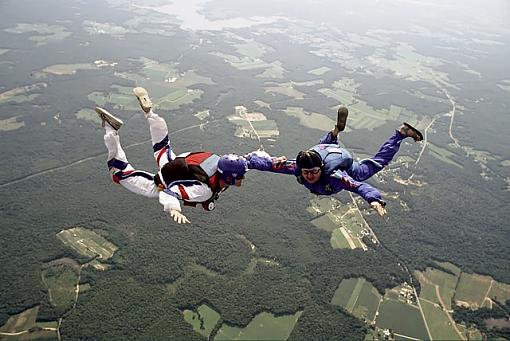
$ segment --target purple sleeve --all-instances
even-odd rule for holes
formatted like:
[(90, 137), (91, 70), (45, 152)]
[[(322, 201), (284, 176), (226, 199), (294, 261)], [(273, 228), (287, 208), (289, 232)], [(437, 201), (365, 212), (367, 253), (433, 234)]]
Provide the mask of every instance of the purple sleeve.
[(248, 168), (257, 170), (261, 171), (265, 171), (283, 174), (287, 174), (294, 175), (296, 171), (296, 165), (295, 160), (289, 160), (285, 163), (279, 162), (275, 162), (276, 158), (256, 155), (251, 155), (248, 161)]
[(350, 177), (346, 172), (342, 171), (338, 171), (331, 175), (331, 177), (340, 182), (340, 187), (345, 190), (355, 193), (359, 195), (366, 201), (370, 203), (374, 201), (383, 202), (380, 192), (377, 189), (366, 183), (357, 181)]
[(333, 138), (333, 136), (331, 132), (328, 132), (319, 140), (319, 144), (338, 144), (338, 142), (337, 138)]

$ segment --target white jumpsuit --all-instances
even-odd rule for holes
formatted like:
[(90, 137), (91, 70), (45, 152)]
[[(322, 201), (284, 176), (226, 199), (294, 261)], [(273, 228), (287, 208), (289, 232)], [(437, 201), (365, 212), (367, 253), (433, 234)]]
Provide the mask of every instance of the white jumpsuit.
[[(211, 198), (213, 194), (212, 190), (207, 184), (194, 180), (179, 180), (169, 184), (165, 191), (160, 191), (154, 181), (154, 174), (148, 172), (137, 170), (128, 162), (126, 155), (120, 144), (120, 138), (117, 131), (108, 124), (105, 124), (105, 130), (104, 141), (108, 151), (108, 166), (115, 182), (120, 184), (131, 192), (151, 198), (159, 198), (159, 202), (164, 206), (164, 211), (169, 212), (173, 209), (181, 212), (181, 207), (179, 201), (184, 198), (189, 202), (204, 202)], [(159, 170), (167, 163), (176, 157), (170, 145), (166, 121), (152, 111), (145, 115), (149, 124), (151, 138), (154, 154)]]

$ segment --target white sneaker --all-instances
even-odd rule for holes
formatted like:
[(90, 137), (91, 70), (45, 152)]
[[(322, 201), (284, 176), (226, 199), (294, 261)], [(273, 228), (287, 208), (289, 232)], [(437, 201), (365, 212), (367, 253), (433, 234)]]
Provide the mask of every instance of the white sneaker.
[(123, 124), (123, 121), (111, 114), (103, 108), (97, 107), (96, 106), (95, 110), (99, 117), (100, 117), (102, 121), (102, 125), (104, 128), (105, 122), (109, 124), (113, 129), (118, 130), (120, 129)]
[(142, 109), (145, 113), (149, 113), (152, 107), (152, 103), (149, 97), (147, 90), (142, 87), (137, 87), (132, 90), (137, 98)]

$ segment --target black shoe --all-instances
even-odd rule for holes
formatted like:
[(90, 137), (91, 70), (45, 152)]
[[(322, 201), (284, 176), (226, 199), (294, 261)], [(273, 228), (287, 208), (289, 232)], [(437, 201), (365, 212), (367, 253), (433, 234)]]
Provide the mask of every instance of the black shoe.
[(402, 127), (400, 128), (399, 132), (403, 135), (407, 137), (412, 137), (416, 143), (423, 140), (423, 136), (421, 132), (409, 124), (405, 122), (404, 122)]
[(339, 132), (344, 130), (346, 126), (346, 122), (348, 115), (348, 109), (345, 107), (340, 107), (337, 112), (337, 121), (336, 126)]

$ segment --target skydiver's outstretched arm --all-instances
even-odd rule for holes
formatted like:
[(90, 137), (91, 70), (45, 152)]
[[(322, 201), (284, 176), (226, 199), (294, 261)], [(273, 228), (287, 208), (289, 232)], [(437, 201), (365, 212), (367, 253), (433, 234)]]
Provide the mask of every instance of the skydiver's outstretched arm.
[(261, 151), (256, 151), (246, 155), (245, 157), (248, 161), (248, 168), (257, 170), (283, 174), (294, 175), (298, 172), (295, 160), (288, 160), (286, 156), (275, 157), (271, 157), (268, 153)]
[(368, 202), (373, 209), (377, 211), (380, 216), (384, 216), (386, 214), (385, 203), (382, 199), (380, 192), (377, 189), (366, 183), (357, 181), (350, 177), (347, 172), (338, 170), (330, 176), (332, 178), (339, 182), (341, 189), (349, 191), (357, 194), (361, 196), (364, 200)]

